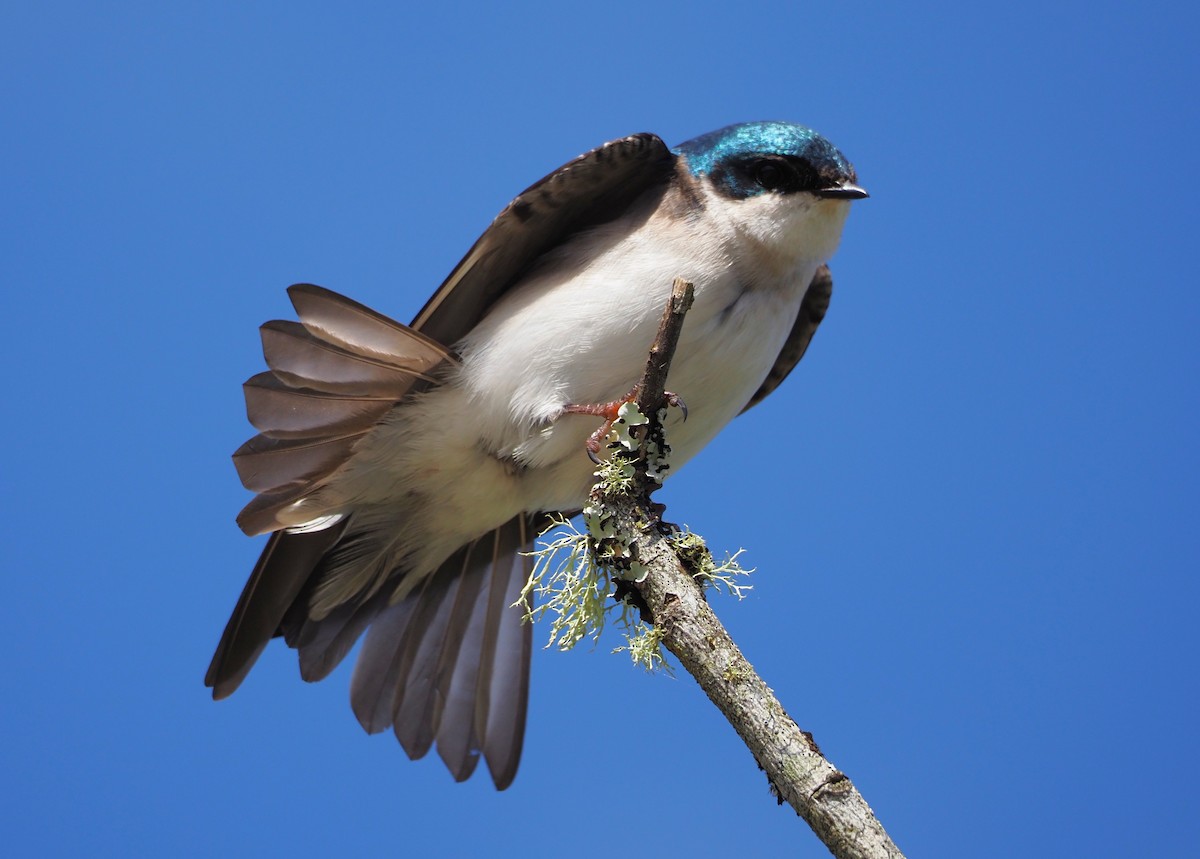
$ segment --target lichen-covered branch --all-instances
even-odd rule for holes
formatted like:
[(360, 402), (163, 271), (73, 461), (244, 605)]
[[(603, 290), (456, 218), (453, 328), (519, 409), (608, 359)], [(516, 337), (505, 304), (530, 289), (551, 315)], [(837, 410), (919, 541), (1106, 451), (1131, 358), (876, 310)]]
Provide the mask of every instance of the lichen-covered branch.
[(629, 547), (640, 568), (650, 572), (639, 580), (627, 582), (644, 604), (644, 613), (660, 633), (662, 643), (694, 678), (746, 743), (779, 797), (803, 817), (834, 856), (859, 859), (902, 856), (852, 782), (823, 756), (810, 734), (801, 731), (736, 646), (707, 603), (694, 572), (681, 560), (661, 518), (662, 507), (650, 501), (650, 493), (659, 486), (652, 472), (647, 476), (645, 450), (660, 427), (655, 427), (665, 403), (664, 390), (670, 363), (692, 295), (692, 286), (677, 279), (637, 394), (637, 406), (651, 421), (641, 432), (641, 454), (616, 452), (633, 460), (635, 476), (632, 490), (615, 491), (599, 483), (591, 496)]

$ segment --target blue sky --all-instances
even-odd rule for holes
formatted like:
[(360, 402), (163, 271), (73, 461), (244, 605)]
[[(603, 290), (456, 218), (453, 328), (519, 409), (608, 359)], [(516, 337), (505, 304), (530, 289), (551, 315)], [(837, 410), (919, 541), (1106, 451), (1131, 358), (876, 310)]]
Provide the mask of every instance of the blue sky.
[(412, 764), (390, 738), (364, 736), (347, 706), (348, 665), (320, 685), (301, 683), (292, 653), (276, 642), (233, 698), (213, 704), (201, 679), (226, 618), (260, 549), (232, 521), (245, 500), (228, 455), (248, 435), (239, 383), (262, 368), (256, 326), (291, 313), (283, 288), (294, 281), (318, 282), (407, 321), (509, 198), (557, 165), (611, 137), (651, 130), (673, 144), (737, 120), (782, 118), (818, 128), (850, 157), (873, 198), (854, 207), (836, 263), (833, 307), (802, 366), (769, 401), (735, 423), (661, 492), (670, 514), (759, 569), (746, 602), (717, 598), (716, 611), (791, 714), (858, 785), (901, 847), (913, 856), (1182, 855), (1196, 843), (1198, 549), (1196, 155), (1194, 12), (1116, 3), (825, 5), (734, 3), (479, 6), (363, 4), (348, 12), (317, 4), (8, 4), (0, 16), (0, 259), (8, 296), (3, 355), (10, 377), (0, 501), (6, 537), (0, 768), (7, 786), (0, 835), (14, 855), (556, 855), (571, 847), (577, 855), (826, 855), (801, 821), (773, 804), (749, 754), (688, 677), (645, 676), (608, 649), (537, 653), (524, 762), (513, 788), (498, 795), (484, 777), (456, 786), (435, 757)]

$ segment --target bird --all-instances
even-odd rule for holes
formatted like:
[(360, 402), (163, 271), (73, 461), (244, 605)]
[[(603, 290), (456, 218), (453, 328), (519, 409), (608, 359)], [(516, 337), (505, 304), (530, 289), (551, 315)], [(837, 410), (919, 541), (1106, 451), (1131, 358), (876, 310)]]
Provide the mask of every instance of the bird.
[(665, 425), (676, 470), (734, 418), (773, 392), (802, 358), (829, 305), (833, 283), (827, 263), (838, 245), (851, 202), (868, 196), (847, 158), (819, 133), (795, 123), (764, 121), (730, 125), (670, 148), (656, 134), (642, 133), (610, 141), (570, 161), (525, 190), (504, 208), (408, 326), (328, 289), (305, 283), (288, 288), (299, 321), (274, 320), (259, 328), (267, 370), (244, 382), (247, 416), (258, 433), (232, 456), (243, 486), (257, 494), (236, 519), (246, 535), (270, 535), (226, 626), (204, 680), (216, 700), (233, 694), (274, 636), (297, 650), (303, 680), (323, 680), (362, 638), (350, 685), (352, 710), (369, 734), (391, 729), (412, 760), (436, 750), (456, 781), (468, 779), (482, 758), (499, 791), (513, 783), (523, 748), (530, 676), (531, 632), (518, 601), (531, 564), (526, 549), (554, 515), (579, 511), (595, 478), (585, 444), (596, 427), (596, 410), (578, 406), (617, 402), (638, 380), (675, 277), (692, 282), (695, 294), (674, 357), (669, 384), (688, 411), (673, 410)]

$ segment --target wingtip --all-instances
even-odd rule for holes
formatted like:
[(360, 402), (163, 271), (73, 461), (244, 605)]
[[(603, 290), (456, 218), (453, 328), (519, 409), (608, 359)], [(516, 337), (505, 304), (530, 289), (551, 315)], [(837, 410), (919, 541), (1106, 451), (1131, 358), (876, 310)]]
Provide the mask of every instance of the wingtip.
[(219, 701), (228, 698), (238, 689), (261, 652), (261, 648), (243, 665), (236, 670), (230, 671), (225, 659), (224, 651), (219, 648), (213, 659), (205, 676), (204, 685), (212, 690), (212, 700)]
[(495, 787), (497, 791), (503, 791), (509, 788), (513, 783), (517, 774), (518, 766), (514, 766), (510, 769), (506, 769), (498, 773), (489, 771)]
[(442, 753), (442, 748), (440, 742), (438, 746), (439, 756), (451, 774), (455, 782), (460, 783), (469, 780), (474, 773), (481, 756), (477, 750), (458, 760), (453, 759)]
[(231, 696), (240, 682), (229, 683), (229, 678), (221, 678), (221, 673), (217, 655), (206, 673), (204, 680), (205, 687), (210, 689), (213, 701), (219, 701)]

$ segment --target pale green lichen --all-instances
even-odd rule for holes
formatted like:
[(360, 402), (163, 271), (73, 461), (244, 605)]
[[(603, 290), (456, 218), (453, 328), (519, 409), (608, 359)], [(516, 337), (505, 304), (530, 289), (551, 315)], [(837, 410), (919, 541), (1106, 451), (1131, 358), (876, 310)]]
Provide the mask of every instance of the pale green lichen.
[(541, 547), (529, 554), (534, 560), (533, 568), (516, 605), (526, 607), (526, 622), (532, 622), (548, 615), (552, 618), (548, 647), (556, 644), (560, 650), (569, 650), (585, 637), (598, 637), (603, 627), (607, 607), (607, 580), (596, 565), (589, 547), (588, 535), (579, 531), (569, 520), (558, 518), (539, 539)]
[(673, 675), (672, 667), (665, 659), (662, 643), (664, 633), (661, 628), (650, 626), (638, 620), (633, 627), (634, 633), (625, 632), (626, 645), (612, 649), (614, 653), (627, 652), (634, 664), (651, 673), (661, 669), (667, 673)]
[(618, 409), (617, 417), (610, 430), (610, 436), (614, 445), (618, 445), (629, 451), (635, 451), (639, 442), (628, 432), (630, 428), (645, 425), (650, 421), (640, 410), (636, 402), (624, 402)]
[(558, 518), (540, 539), (540, 548), (528, 554), (534, 559), (533, 569), (517, 604), (526, 608), (526, 620), (530, 622), (550, 616), (550, 632), (546, 647), (556, 646), (559, 650), (569, 650), (585, 638), (598, 640), (610, 612), (620, 609), (616, 624), (624, 630), (627, 645), (613, 651), (627, 650), (635, 663), (651, 670), (665, 664), (661, 646), (661, 632), (644, 623), (631, 604), (613, 601), (614, 579), (646, 574), (642, 566), (609, 553), (607, 562), (599, 562), (595, 542), (587, 532), (580, 531), (568, 520)]
[(702, 587), (724, 588), (741, 601), (752, 588), (750, 584), (738, 583), (738, 578), (746, 576), (754, 572), (754, 568), (747, 569), (742, 567), (737, 560), (745, 550), (741, 549), (731, 555), (727, 554), (725, 560), (719, 565), (715, 562), (702, 537), (686, 529), (672, 536), (673, 545), (681, 560)]
[(628, 457), (615, 456), (601, 461), (594, 473), (600, 483), (604, 488), (604, 492), (609, 495), (625, 495), (635, 490), (635, 471), (633, 463)]
[[(608, 461), (622, 463), (619, 468), (628, 468), (631, 480), (633, 475), (633, 455), (637, 452), (641, 441), (629, 430), (648, 424), (649, 420), (640, 410), (635, 402), (626, 402), (618, 410), (618, 416), (611, 427), (609, 436), (611, 448), (618, 452)], [(653, 426), (646, 441), (645, 464), (647, 477), (661, 486), (670, 466), (668, 462), (671, 449), (661, 429), (667, 414), (665, 407), (657, 413), (658, 422)]]
[[(599, 639), (609, 612), (621, 608), (617, 623), (624, 631), (626, 644), (612, 652), (628, 652), (633, 662), (647, 670), (669, 669), (662, 646), (662, 631), (645, 623), (631, 604), (613, 601), (615, 580), (641, 582), (650, 571), (636, 557), (636, 547), (618, 531), (613, 517), (592, 500), (582, 510), (584, 531), (560, 516), (539, 537), (539, 547), (528, 555), (534, 559), (533, 569), (516, 604), (525, 607), (527, 622), (550, 616), (550, 633), (546, 646), (568, 651), (585, 638)], [(622, 405), (608, 437), (613, 454), (599, 464), (595, 473), (601, 496), (627, 495), (637, 490), (637, 477), (633, 457), (640, 443), (629, 431), (649, 422), (633, 402)], [(684, 531), (671, 537), (676, 549), (697, 580), (704, 586), (722, 586), (741, 599), (750, 586), (738, 584), (735, 577), (748, 573), (735, 562), (741, 551), (716, 566), (700, 536)], [(653, 433), (647, 442), (648, 475), (658, 483), (665, 476), (670, 449), (660, 433)]]

